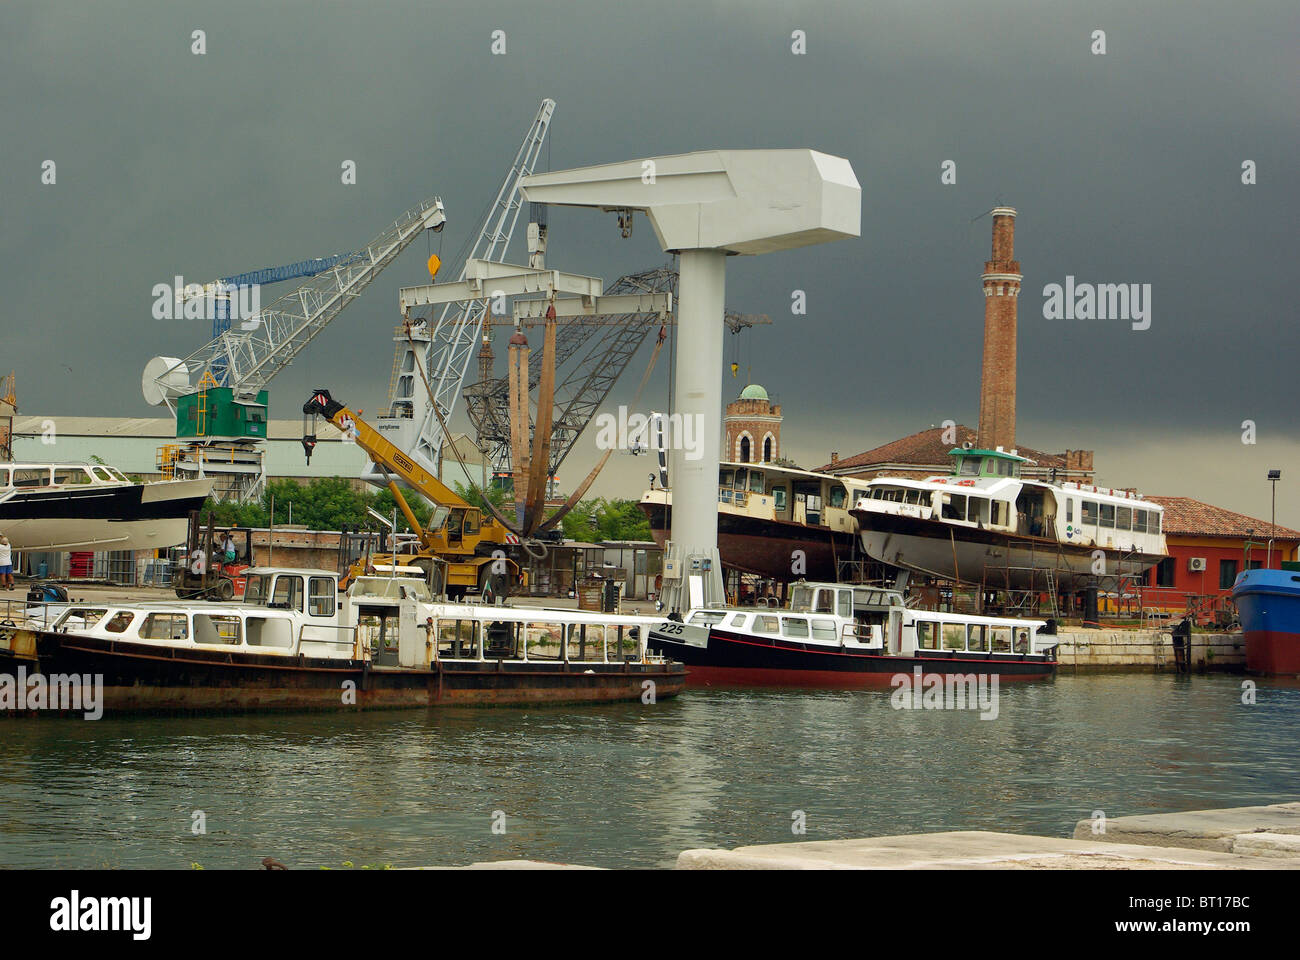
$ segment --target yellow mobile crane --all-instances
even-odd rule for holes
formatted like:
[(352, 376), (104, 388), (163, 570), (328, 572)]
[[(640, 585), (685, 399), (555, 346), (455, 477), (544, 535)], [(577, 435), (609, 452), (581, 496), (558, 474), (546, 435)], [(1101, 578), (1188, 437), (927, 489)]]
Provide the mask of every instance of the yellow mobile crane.
[[(327, 389), (317, 389), (304, 407), (304, 433), (302, 441), (308, 462), (316, 444), (315, 417), (321, 416), (354, 441), (389, 478), (388, 489), (419, 542), (417, 551), (408, 553), (374, 554), (369, 563), (418, 566), (438, 593), (432, 573), (444, 563), (446, 567), (446, 592), (453, 597), (481, 591), (500, 596), (522, 581), (519, 563), (506, 555), (508, 547), (520, 541), (492, 517), (471, 504), (407, 457), (403, 452), (345, 406), (334, 400)], [(421, 526), (397, 484), (399, 478), (434, 505), (428, 525)], [(365, 572), (365, 556), (348, 570), (344, 583)]]

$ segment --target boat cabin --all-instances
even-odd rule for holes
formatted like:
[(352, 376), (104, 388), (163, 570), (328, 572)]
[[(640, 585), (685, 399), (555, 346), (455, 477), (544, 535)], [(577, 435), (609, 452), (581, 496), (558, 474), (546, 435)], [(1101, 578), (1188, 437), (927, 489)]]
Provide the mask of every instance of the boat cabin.
[(866, 489), (865, 481), (764, 464), (722, 462), (719, 471), (718, 501), (722, 510), (762, 518), (850, 531), (856, 528), (849, 514), (856, 500)]
[(0, 489), (24, 489), (94, 485), (119, 485), (132, 483), (127, 477), (114, 468), (105, 465), (86, 462), (66, 463), (40, 463), (15, 462), (0, 464)]

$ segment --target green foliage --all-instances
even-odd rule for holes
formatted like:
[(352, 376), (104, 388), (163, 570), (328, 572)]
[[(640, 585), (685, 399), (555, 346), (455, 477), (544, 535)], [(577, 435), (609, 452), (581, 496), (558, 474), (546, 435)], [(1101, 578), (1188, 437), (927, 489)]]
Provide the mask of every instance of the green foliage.
[[(372, 519), (367, 513), (367, 508), (372, 507), (384, 516), (391, 516), (396, 503), (388, 490), (373, 492), (354, 488), (350, 482), (341, 478), (318, 478), (305, 485), (293, 480), (270, 481), (261, 502), (244, 504), (216, 503), (209, 499), (201, 512), (202, 523), (206, 525), (210, 513), (216, 525), (265, 528), (269, 525), (271, 500), (274, 496), (275, 524), (282, 525), (291, 522), (316, 530), (339, 530), (345, 525), (361, 525)], [(418, 494), (404, 493), (409, 505), (423, 526), (432, 509)], [(399, 530), (405, 530), (409, 527), (399, 510), (398, 517)]]
[(491, 514), (486, 505), (489, 501), (492, 506), (503, 512), (509, 498), (509, 492), (502, 486), (490, 486), (485, 492), (476, 486), (469, 488), (457, 481), (454, 485), (456, 493), (469, 504), (479, 507), (484, 513)]
[(650, 540), (651, 536), (648, 519), (635, 500), (598, 498), (594, 500), (583, 500), (561, 520), (565, 538), (587, 542), (595, 542), (609, 540)]

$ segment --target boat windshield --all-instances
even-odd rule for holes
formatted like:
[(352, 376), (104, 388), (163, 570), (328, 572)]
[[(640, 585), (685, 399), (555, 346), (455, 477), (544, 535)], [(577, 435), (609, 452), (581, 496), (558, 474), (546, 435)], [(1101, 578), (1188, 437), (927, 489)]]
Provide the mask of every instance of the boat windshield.
[(271, 575), (251, 575), (247, 577), (243, 602), (253, 604), (264, 604), (269, 600)]
[(797, 585), (792, 588), (791, 594), (790, 607), (791, 612), (811, 612), (812, 608), (813, 591), (811, 587), (804, 585)]

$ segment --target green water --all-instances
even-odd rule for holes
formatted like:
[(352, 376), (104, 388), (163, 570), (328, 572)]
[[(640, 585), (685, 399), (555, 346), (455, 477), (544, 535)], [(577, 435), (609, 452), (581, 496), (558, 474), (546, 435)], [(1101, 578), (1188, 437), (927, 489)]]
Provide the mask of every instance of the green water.
[[(1300, 799), (1300, 689), (1260, 682), (1256, 706), (1241, 704), (1241, 678), (1125, 675), (1003, 686), (998, 719), (983, 722), (975, 712), (893, 710), (888, 691), (834, 692), (695, 690), (656, 705), (238, 717), (0, 721), (0, 867), (253, 867), (270, 855), (295, 868), (342, 864), (445, 865), (491, 859), (530, 858), (609, 866), (668, 866), (681, 849), (954, 829), (990, 829), (1061, 836), (1100, 808), (1108, 817)], [(806, 835), (792, 834), (794, 811), (804, 811)], [(206, 834), (192, 832), (195, 810), (205, 814)], [(505, 812), (505, 833), (494, 833), (494, 811)]]

